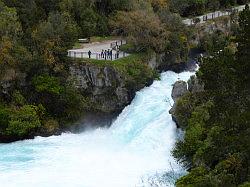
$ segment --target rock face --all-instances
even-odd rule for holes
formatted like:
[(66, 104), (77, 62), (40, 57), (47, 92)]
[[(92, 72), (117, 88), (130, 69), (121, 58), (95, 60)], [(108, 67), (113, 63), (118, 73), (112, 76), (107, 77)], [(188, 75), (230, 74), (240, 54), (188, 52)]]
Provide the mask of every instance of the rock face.
[(177, 81), (173, 86), (172, 95), (171, 95), (174, 101), (174, 105), (173, 106), (169, 112), (172, 116), (173, 122), (174, 120), (179, 128), (179, 123), (177, 118), (175, 114), (175, 113), (177, 102), (178, 99), (185, 94), (188, 93), (187, 83), (184, 81)]
[(182, 96), (188, 92), (187, 83), (184, 81), (177, 81), (173, 86), (172, 95), (171, 95), (174, 101), (176, 102), (177, 99)]
[(87, 95), (90, 102), (93, 106), (91, 106), (92, 110), (97, 110), (95, 111), (107, 113), (119, 112), (126, 106), (130, 103), (135, 95), (135, 91), (131, 89), (127, 88), (126, 80), (114, 67), (108, 66), (99, 66), (91, 64), (74, 64), (70, 66), (70, 74), (74, 81), (76, 87), (81, 90), (84, 95)]
[(176, 114), (176, 111), (178, 99), (179, 99), (183, 96), (188, 93), (195, 93), (204, 91), (204, 84), (200, 83), (196, 76), (192, 76), (188, 81), (188, 83), (187, 83), (184, 81), (178, 81), (174, 84), (172, 92), (172, 97), (174, 101), (175, 101), (173, 106), (169, 112), (172, 116), (173, 122), (174, 120), (179, 128), (181, 123), (180, 123)]

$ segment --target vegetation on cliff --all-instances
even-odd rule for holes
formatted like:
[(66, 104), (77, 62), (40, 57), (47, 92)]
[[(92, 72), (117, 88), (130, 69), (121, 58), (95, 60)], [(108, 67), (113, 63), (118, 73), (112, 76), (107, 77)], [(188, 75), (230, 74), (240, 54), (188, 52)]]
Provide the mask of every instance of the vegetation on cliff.
[(189, 170), (188, 174), (177, 181), (176, 186), (249, 186), (250, 148), (249, 140), (250, 132), (250, 84), (250, 78), (249, 74), (250, 70), (249, 57), (250, 45), (250, 11), (248, 5), (245, 10), (240, 15), (239, 23), (240, 28), (234, 40), (237, 44), (237, 51), (228, 50), (227, 46), (223, 49), (214, 53), (208, 58), (204, 59), (197, 74), (197, 79), (204, 84), (204, 91), (197, 93), (189, 93), (180, 99), (177, 103), (177, 117), (181, 123), (181, 127), (186, 130), (186, 132), (183, 140), (177, 142), (173, 155)]
[[(125, 88), (134, 92), (146, 85), (158, 75), (149, 67), (141, 54), (150, 51), (167, 54), (176, 62), (185, 61), (188, 50), (188, 30), (181, 22), (180, 17), (171, 13), (168, 8), (169, 2), (162, 0), (150, 0), (146, 1), (128, 0), (97, 1), (87, 0), (58, 0), (54, 1), (34, 0), (22, 0), (18, 1), (10, 0), (0, 0), (0, 104), (1, 108), (0, 131), (0, 140), (5, 142), (32, 137), (37, 134), (50, 135), (58, 132), (72, 122), (78, 119), (84, 112), (95, 109), (99, 110), (100, 106), (89, 99), (89, 95), (78, 90), (74, 85), (71, 78), (69, 70), (73, 60), (67, 58), (67, 50), (73, 47), (79, 37), (83, 38), (97, 35), (102, 36), (108, 36), (114, 34), (126, 36), (129, 42), (138, 54), (134, 54), (129, 57), (114, 62), (90, 61), (83, 63), (90, 63), (96, 67), (105, 66), (113, 68), (116, 72), (120, 73), (125, 80)], [(120, 88), (117, 92), (122, 93)], [(106, 101), (103, 97), (101, 101)]]
[[(168, 68), (170, 64), (178, 64), (187, 60), (188, 54), (194, 35), (194, 30), (185, 26), (182, 22), (181, 16), (172, 12), (177, 12), (183, 15), (193, 15), (193, 11), (199, 12), (200, 4), (207, 6), (208, 1), (182, 1), (177, 5), (188, 5), (184, 8), (174, 9), (176, 1), (156, 0), (114, 0), (110, 1), (84, 0), (22, 0), (18, 1), (12, 0), (0, 0), (0, 110), (0, 141), (9, 141), (31, 137), (38, 134), (49, 135), (57, 133), (73, 121), (77, 120), (84, 112), (95, 109), (99, 110), (101, 105), (93, 102), (87, 93), (76, 88), (70, 76), (70, 67), (73, 61), (67, 58), (67, 50), (73, 47), (79, 37), (105, 36), (116, 35), (126, 37), (128, 42), (127, 50), (134, 54), (129, 57), (112, 62), (96, 61), (92, 60), (81, 62), (98, 67), (109, 67), (123, 77), (125, 81), (125, 86), (120, 86), (116, 91), (120, 96), (124, 96), (123, 89), (134, 92), (146, 85), (158, 75), (147, 65), (144, 53), (152, 54), (156, 53), (159, 69), (163, 70)], [(212, 42), (200, 47), (211, 52), (216, 43), (217, 34)], [(108, 96), (110, 100), (103, 97), (99, 102), (104, 101), (108, 102), (114, 98)], [(222, 7), (228, 6), (223, 1), (219, 1)], [(220, 36), (220, 41), (224, 41), (223, 32)], [(182, 10), (192, 10), (186, 13), (181, 13)], [(203, 37), (204, 41), (209, 41), (209, 37)], [(189, 7), (190, 3), (194, 5), (193, 10)], [(93, 89), (92, 99), (96, 94)], [(242, 0), (236, 3), (245, 3)], [(219, 49), (219, 45), (214, 48)]]

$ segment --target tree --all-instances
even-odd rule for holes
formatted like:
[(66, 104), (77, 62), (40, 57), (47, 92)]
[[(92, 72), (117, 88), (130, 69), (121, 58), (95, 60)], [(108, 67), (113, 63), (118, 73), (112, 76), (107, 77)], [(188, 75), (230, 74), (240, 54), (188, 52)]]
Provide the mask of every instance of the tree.
[(0, 79), (2, 74), (3, 75), (7, 68), (14, 67), (16, 67), (20, 61), (16, 55), (16, 53), (22, 47), (19, 43), (19, 41), (22, 35), (22, 31), (21, 24), (19, 23), (17, 14), (15, 9), (14, 8), (10, 8), (4, 5), (4, 4), (1, 0), (0, 3), (0, 73), (1, 71)]
[(67, 54), (67, 50), (72, 47), (77, 39), (78, 34), (77, 31), (77, 26), (72, 20), (69, 14), (65, 13), (61, 14), (58, 12), (54, 13), (51, 13), (48, 18), (48, 20), (38, 25), (38, 27), (34, 30), (32, 35), (34, 40), (35, 40), (36, 46), (38, 53), (38, 55), (43, 57), (43, 61), (47, 64), (49, 65), (54, 64), (57, 62), (59, 62), (64, 59)]
[(128, 42), (135, 46), (136, 47), (138, 51), (145, 51), (149, 49), (153, 49), (154, 51), (159, 52), (163, 51), (165, 49), (165, 45), (167, 41), (168, 36), (168, 32), (164, 29), (164, 25), (161, 22), (158, 16), (153, 13), (150, 13), (146, 11), (140, 10), (136, 10), (138, 11), (124, 12), (118, 12), (111, 24), (113, 27), (113, 29), (117, 31), (124, 36), (128, 36)]
[(21, 25), (18, 21), (18, 17), (15, 9), (13, 8), (9, 8), (6, 6), (4, 4), (1, 0), (0, 2), (0, 36), (1, 40), (4, 38), (8, 38), (12, 40), (16, 41), (21, 34), (22, 30)]
[[(63, 12), (68, 12), (70, 15), (76, 22), (80, 29), (80, 33), (79, 33), (81, 37), (88, 37), (92, 36), (96, 34), (98, 29), (97, 27), (99, 20), (100, 22), (101, 16), (95, 11), (94, 7), (94, 3), (92, 1), (70, 0), (64, 0), (60, 3), (60, 7)], [(104, 25), (107, 25), (107, 23), (104, 23)]]
[(38, 23), (42, 20), (46, 19), (46, 15), (42, 7), (38, 7), (36, 3), (36, 0), (17, 0), (19, 1), (13, 0), (3, 0), (6, 4), (8, 7), (12, 7), (16, 9), (18, 17), (22, 25), (23, 30), (28, 33), (29, 36), (32, 28)]
[(238, 76), (242, 78), (242, 82), (239, 84), (242, 86), (246, 86), (241, 89), (247, 90), (245, 89), (249, 89), (250, 85), (250, 74), (249, 76), (250, 68), (249, 58), (250, 54), (250, 10), (248, 5), (246, 5), (246, 8), (240, 14), (239, 20), (240, 30), (239, 34), (237, 36), (238, 47), (237, 56), (237, 60), (236, 69), (238, 73)]
[[(236, 54), (223, 50), (219, 53), (214, 53), (211, 57), (206, 59), (202, 62), (199, 70), (197, 74), (199, 80), (205, 85), (205, 89), (201, 104), (192, 109), (192, 114), (189, 118), (185, 136), (183, 141), (178, 142), (174, 151), (174, 156), (190, 169), (188, 175), (181, 178), (177, 181), (177, 186), (236, 186), (249, 181), (249, 171), (250, 161), (249, 163), (250, 147), (249, 139), (250, 133), (250, 110), (249, 63), (249, 38), (250, 40), (249, 29), (250, 12), (247, 7), (240, 15), (240, 33), (237, 37), (238, 47), (238, 51)], [(203, 108), (210, 100), (213, 104), (211, 109)], [(185, 114), (181, 107), (178, 111)], [(190, 105), (194, 102), (190, 99), (189, 103)], [(200, 170), (201, 167), (207, 170)]]

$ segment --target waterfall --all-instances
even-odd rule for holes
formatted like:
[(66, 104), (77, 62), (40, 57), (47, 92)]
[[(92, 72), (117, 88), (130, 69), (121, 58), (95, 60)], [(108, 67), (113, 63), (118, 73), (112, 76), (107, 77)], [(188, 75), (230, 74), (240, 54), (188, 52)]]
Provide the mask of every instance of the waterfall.
[(177, 164), (171, 154), (178, 132), (169, 112), (173, 102), (171, 98), (172, 85), (179, 79), (187, 81), (193, 73), (189, 72), (185, 72), (178, 74), (171, 72), (166, 72), (161, 74), (161, 79), (155, 82), (149, 87), (147, 87), (137, 93), (135, 98), (130, 105), (126, 107), (114, 122), (110, 128), (101, 128), (77, 134), (66, 133), (59, 136), (54, 136), (47, 138), (37, 137), (33, 140), (22, 141), (9, 144), (0, 144), (0, 184), (4, 187), (53, 187), (57, 186), (64, 187), (148, 187), (173, 186), (175, 178), (183, 174), (183, 169)]

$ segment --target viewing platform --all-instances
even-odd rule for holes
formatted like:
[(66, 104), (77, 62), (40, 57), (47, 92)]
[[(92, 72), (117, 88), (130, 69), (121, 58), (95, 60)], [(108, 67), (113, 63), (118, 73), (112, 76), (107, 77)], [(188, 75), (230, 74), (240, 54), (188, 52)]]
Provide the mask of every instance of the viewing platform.
[(125, 44), (126, 44), (126, 41), (121, 39), (116, 39), (118, 40), (108, 40), (100, 42), (87, 43), (83, 43), (81, 44), (81, 48), (68, 50), (68, 56), (74, 58), (83, 58), (87, 59), (87, 58), (91, 59), (102, 60), (108, 60), (112, 61), (115, 60), (129, 56), (129, 54), (124, 52), (120, 50), (120, 47)]

